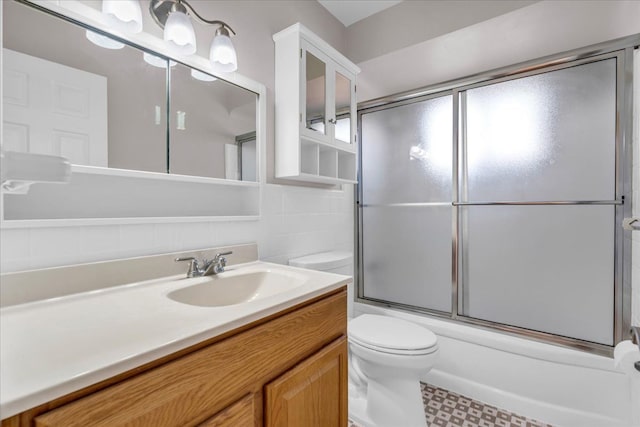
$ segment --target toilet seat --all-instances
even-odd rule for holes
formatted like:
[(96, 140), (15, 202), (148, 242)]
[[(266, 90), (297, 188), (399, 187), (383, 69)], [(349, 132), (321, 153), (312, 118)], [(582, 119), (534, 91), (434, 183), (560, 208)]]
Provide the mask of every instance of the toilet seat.
[(398, 355), (425, 355), (437, 351), (437, 336), (430, 331), (414, 323), (401, 319), (385, 316), (368, 314), (364, 314), (350, 321), (348, 325), (348, 338), (351, 343), (373, 350)]
[(426, 349), (405, 350), (397, 349), (391, 349), (384, 347), (376, 346), (364, 343), (350, 337), (348, 340), (350, 344), (355, 345), (378, 352), (401, 356), (418, 356), (430, 354), (436, 352), (438, 349), (437, 345)]

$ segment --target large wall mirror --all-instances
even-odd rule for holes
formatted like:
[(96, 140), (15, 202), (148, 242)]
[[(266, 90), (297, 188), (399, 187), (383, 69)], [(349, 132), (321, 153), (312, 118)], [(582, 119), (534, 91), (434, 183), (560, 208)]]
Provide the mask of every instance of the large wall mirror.
[(245, 181), (257, 181), (256, 131), (258, 94), (166, 58), (100, 35), (72, 22), (14, 1), (5, 1), (3, 5), (3, 77), (4, 81), (2, 150), (60, 155), (68, 158), (72, 164)]

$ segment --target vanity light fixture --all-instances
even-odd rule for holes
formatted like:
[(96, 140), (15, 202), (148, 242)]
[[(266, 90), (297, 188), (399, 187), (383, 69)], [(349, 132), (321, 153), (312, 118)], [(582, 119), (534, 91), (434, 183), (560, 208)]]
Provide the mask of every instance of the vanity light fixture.
[(105, 16), (110, 26), (120, 31), (128, 33), (140, 33), (142, 30), (142, 15), (139, 0), (102, 0), (102, 12)]
[[(102, 0), (102, 12), (109, 26), (119, 31), (127, 33), (138, 33), (142, 31), (142, 14), (139, 0)], [(109, 49), (122, 49), (124, 44), (110, 38), (91, 31), (87, 29), (86, 34), (87, 39), (98, 46)]]
[(195, 33), (189, 17), (193, 15), (201, 23), (218, 26), (215, 32), (210, 49), (210, 61), (214, 71), (228, 73), (237, 70), (237, 58), (235, 50), (230, 38), (230, 32), (235, 35), (233, 29), (223, 21), (205, 19), (196, 12), (192, 5), (185, 0), (151, 0), (149, 9), (154, 20), (160, 27), (164, 28), (164, 39), (175, 52), (185, 55), (193, 54), (196, 50), (196, 44)]
[(173, 52), (184, 55), (190, 55), (196, 52), (196, 41), (195, 32), (185, 6), (178, 1), (172, 5), (171, 10), (166, 19), (164, 26), (164, 39)]
[[(237, 56), (228, 31), (225, 26), (221, 26), (216, 30), (210, 49), (210, 61), (214, 70), (220, 72), (234, 72), (237, 68)], [(229, 30), (234, 31), (229, 28)]]

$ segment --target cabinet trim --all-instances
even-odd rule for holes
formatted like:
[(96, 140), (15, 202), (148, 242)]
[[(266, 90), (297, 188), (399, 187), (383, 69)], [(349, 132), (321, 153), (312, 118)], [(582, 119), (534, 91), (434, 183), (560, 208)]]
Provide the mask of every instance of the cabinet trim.
[(341, 65), (354, 74), (360, 73), (361, 69), (341, 53), (328, 43), (319, 37), (306, 27), (300, 23), (297, 23), (273, 35), (272, 38), (276, 43), (281, 39), (286, 37), (291, 34), (300, 33), (306, 39), (313, 44), (319, 49), (328, 53), (332, 57)]

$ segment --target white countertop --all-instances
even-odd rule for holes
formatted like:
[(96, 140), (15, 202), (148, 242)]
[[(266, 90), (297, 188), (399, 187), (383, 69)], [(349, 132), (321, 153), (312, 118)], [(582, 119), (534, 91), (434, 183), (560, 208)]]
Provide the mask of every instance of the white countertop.
[(307, 279), (303, 285), (285, 292), (242, 304), (222, 307), (201, 307), (179, 303), (167, 297), (170, 292), (190, 284), (195, 279), (183, 279), (184, 275), (142, 282), (7, 307), (0, 310), (0, 415), (3, 419), (193, 345), (350, 283), (351, 277), (300, 269), (257, 261), (230, 267), (223, 275), (232, 275), (240, 269), (244, 271), (302, 272)]

